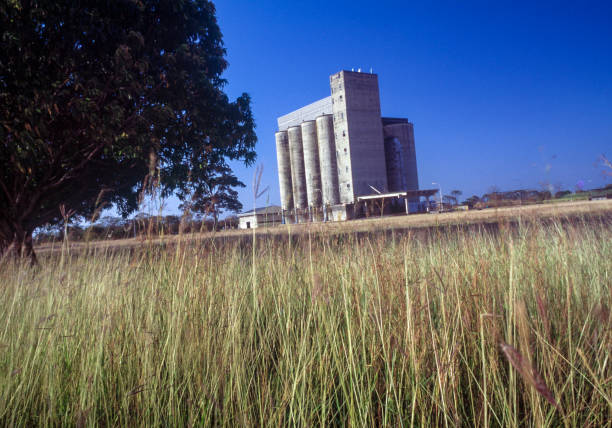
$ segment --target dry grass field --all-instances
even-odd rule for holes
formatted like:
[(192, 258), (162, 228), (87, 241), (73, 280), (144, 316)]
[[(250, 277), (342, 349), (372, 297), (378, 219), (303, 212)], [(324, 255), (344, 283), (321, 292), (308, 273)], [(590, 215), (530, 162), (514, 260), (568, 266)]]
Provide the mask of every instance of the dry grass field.
[[(257, 229), (255, 233), (259, 235), (281, 236), (302, 235), (311, 233), (320, 234), (340, 234), (362, 232), (407, 231), (405, 230), (444, 226), (492, 224), (510, 221), (527, 221), (550, 218), (567, 218), (577, 216), (603, 216), (612, 215), (612, 199), (601, 201), (587, 201), (567, 202), (465, 211), (438, 213), (373, 217), (343, 222), (311, 223), (278, 226)], [(69, 243), (73, 249), (93, 248), (110, 246), (115, 247), (140, 247), (145, 243), (176, 243), (177, 241), (202, 240), (244, 237), (252, 235), (255, 231), (234, 229), (214, 232), (191, 234), (179, 236), (173, 235), (158, 237), (146, 237), (89, 242), (79, 242)], [(37, 251), (43, 253), (55, 250), (61, 247), (61, 243), (45, 244), (37, 246)]]
[[(609, 201), (562, 206), (525, 207), (518, 211), (504, 210), (403, 217), (336, 224), (276, 228), (271, 234), (264, 231), (230, 232), (241, 239), (173, 238), (173, 245), (157, 245), (156, 240), (128, 242), (40, 252), (40, 265), (5, 263), (0, 269), (0, 426), (474, 426), (589, 427), (610, 426), (612, 415), (612, 319), (610, 313), (612, 282), (612, 222)], [(367, 233), (385, 226), (404, 233)], [(486, 227), (485, 221), (495, 221), (496, 227)], [(435, 227), (449, 222), (459, 227)], [(273, 233), (290, 235), (279, 240)], [(364, 233), (336, 233), (348, 230)]]

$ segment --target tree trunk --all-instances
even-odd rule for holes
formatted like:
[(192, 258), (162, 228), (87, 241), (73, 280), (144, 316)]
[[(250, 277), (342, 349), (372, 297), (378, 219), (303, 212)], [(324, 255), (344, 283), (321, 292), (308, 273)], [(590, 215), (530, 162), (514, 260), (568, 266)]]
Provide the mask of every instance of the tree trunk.
[(3, 240), (0, 244), (0, 262), (8, 258), (19, 259), (29, 259), (31, 265), (37, 265), (37, 258), (33, 246), (32, 231), (25, 230), (19, 226), (11, 225), (12, 233), (8, 240)]

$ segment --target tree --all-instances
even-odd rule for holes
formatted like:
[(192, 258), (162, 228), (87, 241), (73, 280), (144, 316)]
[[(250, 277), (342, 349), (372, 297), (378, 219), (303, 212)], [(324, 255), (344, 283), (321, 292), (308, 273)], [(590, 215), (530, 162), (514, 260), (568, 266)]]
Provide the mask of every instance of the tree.
[(480, 196), (474, 195), (465, 200), (463, 204), (467, 204), (469, 208), (473, 208), (476, 207), (477, 204), (481, 202)]
[(599, 161), (601, 165), (604, 169), (602, 170), (602, 174), (605, 176), (611, 176), (612, 178), (612, 162), (603, 154), (599, 156)]
[(40, 2), (33, 0), (0, 0), (0, 167), (0, 252), (29, 255), (33, 260), (32, 231), (41, 225), (59, 222), (71, 216), (89, 216), (98, 208), (112, 204), (124, 216), (138, 208), (138, 196), (155, 185), (165, 196), (184, 186), (193, 172), (203, 165), (219, 165), (219, 159), (243, 160), (248, 165), (254, 161), (256, 140), (249, 96), (245, 94), (232, 103), (223, 91), (225, 81), (221, 76), (227, 66), (221, 33), (216, 21), (214, 4), (206, 0), (118, 0), (110, 2), (91, 0)]
[(183, 210), (188, 210), (194, 213), (213, 217), (213, 226), (216, 230), (219, 215), (222, 211), (237, 212), (242, 209), (242, 205), (238, 199), (238, 194), (235, 187), (246, 187), (233, 173), (223, 157), (206, 154), (206, 145), (204, 149), (193, 153), (194, 159), (192, 163), (198, 166), (190, 172), (189, 179), (179, 182), (177, 195), (183, 202), (179, 208)]
[(443, 198), (444, 203), (449, 204), (447, 205), (453, 206), (457, 205), (458, 202), (456, 197), (454, 196), (448, 195), (444, 195)]
[(451, 193), (455, 200), (455, 204), (457, 204), (460, 196), (463, 194), (461, 190), (452, 190)]

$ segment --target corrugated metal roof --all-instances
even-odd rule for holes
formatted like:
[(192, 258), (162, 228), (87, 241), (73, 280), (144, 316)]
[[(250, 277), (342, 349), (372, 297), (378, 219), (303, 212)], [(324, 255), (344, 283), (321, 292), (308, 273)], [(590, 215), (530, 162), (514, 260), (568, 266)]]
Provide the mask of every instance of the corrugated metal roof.
[(276, 214), (281, 213), (281, 208), (280, 206), (272, 205), (272, 206), (256, 208), (257, 209), (248, 211), (238, 214), (238, 217), (247, 216), (257, 214)]

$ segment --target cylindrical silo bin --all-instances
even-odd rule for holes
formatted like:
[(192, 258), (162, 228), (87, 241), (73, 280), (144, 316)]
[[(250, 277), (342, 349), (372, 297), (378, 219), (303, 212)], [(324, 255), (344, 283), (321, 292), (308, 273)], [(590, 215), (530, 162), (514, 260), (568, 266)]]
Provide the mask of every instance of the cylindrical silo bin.
[(416, 158), (415, 145), (414, 128), (412, 123), (408, 123), (406, 132), (408, 137), (406, 142), (403, 147), (404, 161), (405, 167), (407, 170), (407, 181), (408, 189), (418, 189), (418, 179)]
[[(418, 189), (418, 180), (415, 147), (413, 123), (408, 122), (404, 123), (392, 124), (384, 126), (385, 146), (385, 150), (387, 153), (387, 141), (390, 137), (399, 140), (401, 156), (401, 165), (403, 169), (402, 183), (403, 188), (399, 190), (414, 190)], [(388, 159), (386, 164), (389, 165)]]
[(315, 120), (310, 120), (302, 123), (301, 127), (305, 169), (308, 206), (316, 208), (320, 207), (322, 199), (321, 180), (321, 176), (319, 162), (319, 156), (317, 138), (317, 129)]
[(324, 205), (335, 205), (340, 203), (338, 176), (335, 140), (334, 134), (333, 115), (323, 115), (316, 118), (321, 177), (322, 199)]
[(276, 140), (276, 146), (278, 166), (281, 206), (283, 211), (288, 211), (293, 210), (293, 193), (291, 171), (291, 165), (289, 147), (288, 135), (287, 131), (280, 131), (275, 134)]
[(400, 139), (394, 136), (385, 138), (384, 143), (385, 155), (387, 174), (388, 189), (390, 192), (407, 191), (406, 174), (402, 150), (402, 145)]
[(307, 200), (306, 181), (302, 139), (301, 130), (301, 126), (294, 126), (287, 129), (288, 134), (291, 168), (291, 172), (293, 192), (294, 207), (300, 210), (307, 208)]

